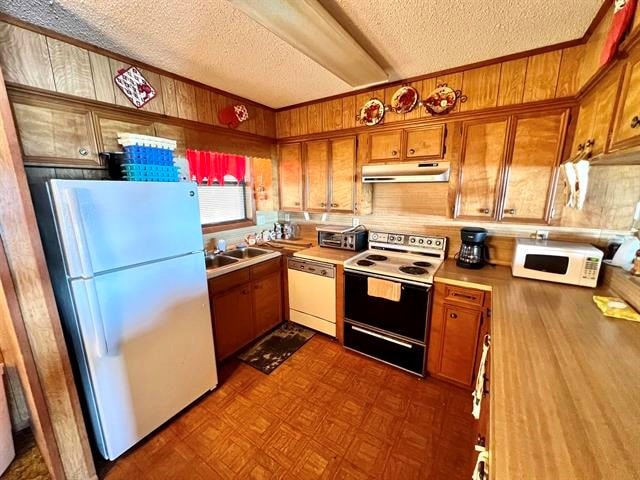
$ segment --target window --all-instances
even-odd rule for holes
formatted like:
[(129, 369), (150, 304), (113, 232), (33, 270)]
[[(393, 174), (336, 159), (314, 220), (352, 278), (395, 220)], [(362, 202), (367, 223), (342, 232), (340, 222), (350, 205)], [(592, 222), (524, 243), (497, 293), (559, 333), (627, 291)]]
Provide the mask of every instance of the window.
[(208, 225), (241, 221), (248, 219), (249, 205), (246, 188), (243, 182), (239, 184), (233, 177), (227, 175), (225, 178), (225, 184), (220, 186), (219, 184), (198, 186), (198, 191), (200, 206), (201, 225)]

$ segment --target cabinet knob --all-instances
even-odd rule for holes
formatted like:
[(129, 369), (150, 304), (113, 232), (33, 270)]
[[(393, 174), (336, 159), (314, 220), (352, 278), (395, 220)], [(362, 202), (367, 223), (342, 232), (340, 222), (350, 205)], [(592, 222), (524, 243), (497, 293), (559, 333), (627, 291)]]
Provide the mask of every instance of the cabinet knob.
[(506, 214), (515, 215), (516, 211), (515, 209), (505, 209), (504, 212)]
[(321, 202), (320, 205), (322, 207), (326, 207), (326, 203), (325, 202)]
[(491, 213), (489, 208), (482, 208), (481, 210), (480, 208), (480, 213), (487, 214)]
[(476, 445), (479, 447), (486, 447), (486, 438), (480, 434), (477, 435)]
[(339, 206), (337, 203), (333, 203), (332, 202), (331, 207), (335, 208)]
[(242, 292), (243, 295), (247, 295), (249, 294), (249, 290), (245, 289), (243, 289)]
[(392, 156), (396, 156), (398, 155), (398, 151), (394, 150), (390, 153), (392, 153)]
[(300, 202), (294, 202), (295, 207), (296, 206), (299, 206), (300, 204)]
[(457, 314), (455, 313), (450, 313), (450, 318), (455, 319), (457, 318)]
[(409, 152), (411, 154), (415, 154), (415, 149), (410, 149)]
[(640, 127), (640, 116), (634, 116), (632, 119), (631, 124), (631, 128), (637, 128), (639, 125)]
[(89, 152), (87, 149), (82, 147), (78, 150), (79, 154), (83, 156), (87, 156)]

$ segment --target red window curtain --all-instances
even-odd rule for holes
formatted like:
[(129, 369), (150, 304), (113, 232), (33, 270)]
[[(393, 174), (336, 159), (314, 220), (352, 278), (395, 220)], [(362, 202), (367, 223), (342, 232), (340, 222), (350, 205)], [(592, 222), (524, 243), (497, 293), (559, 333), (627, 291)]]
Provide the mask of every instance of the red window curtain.
[(246, 173), (246, 157), (244, 156), (217, 152), (202, 151), (187, 149), (186, 154), (189, 167), (191, 180), (195, 181), (201, 185), (206, 177), (209, 186), (216, 180), (220, 185), (224, 185), (224, 177), (227, 175), (233, 176), (239, 183), (244, 182)]

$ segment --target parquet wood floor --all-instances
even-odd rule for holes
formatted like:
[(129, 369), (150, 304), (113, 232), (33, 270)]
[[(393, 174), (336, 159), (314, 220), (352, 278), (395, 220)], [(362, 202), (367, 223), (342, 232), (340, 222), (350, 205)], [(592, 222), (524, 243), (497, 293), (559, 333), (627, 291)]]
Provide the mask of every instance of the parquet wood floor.
[(101, 477), (111, 480), (130, 479), (258, 479), (421, 480), (425, 479), (452, 480), (470, 478), (473, 466), (474, 423), (470, 413), (471, 393), (431, 379), (422, 380), (393, 368), (348, 351), (327, 337), (318, 334), (268, 377), (247, 365), (234, 360), (221, 367), (219, 386), (115, 462), (101, 469)]

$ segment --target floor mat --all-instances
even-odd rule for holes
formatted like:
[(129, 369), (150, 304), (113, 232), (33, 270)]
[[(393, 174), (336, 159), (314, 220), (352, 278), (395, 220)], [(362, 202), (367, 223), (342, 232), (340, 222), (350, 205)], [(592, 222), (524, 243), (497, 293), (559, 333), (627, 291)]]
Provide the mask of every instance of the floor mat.
[(238, 358), (266, 374), (269, 374), (285, 361), (308, 341), (315, 333), (311, 330), (305, 328), (291, 322), (286, 322), (282, 326), (275, 330), (239, 356)]

